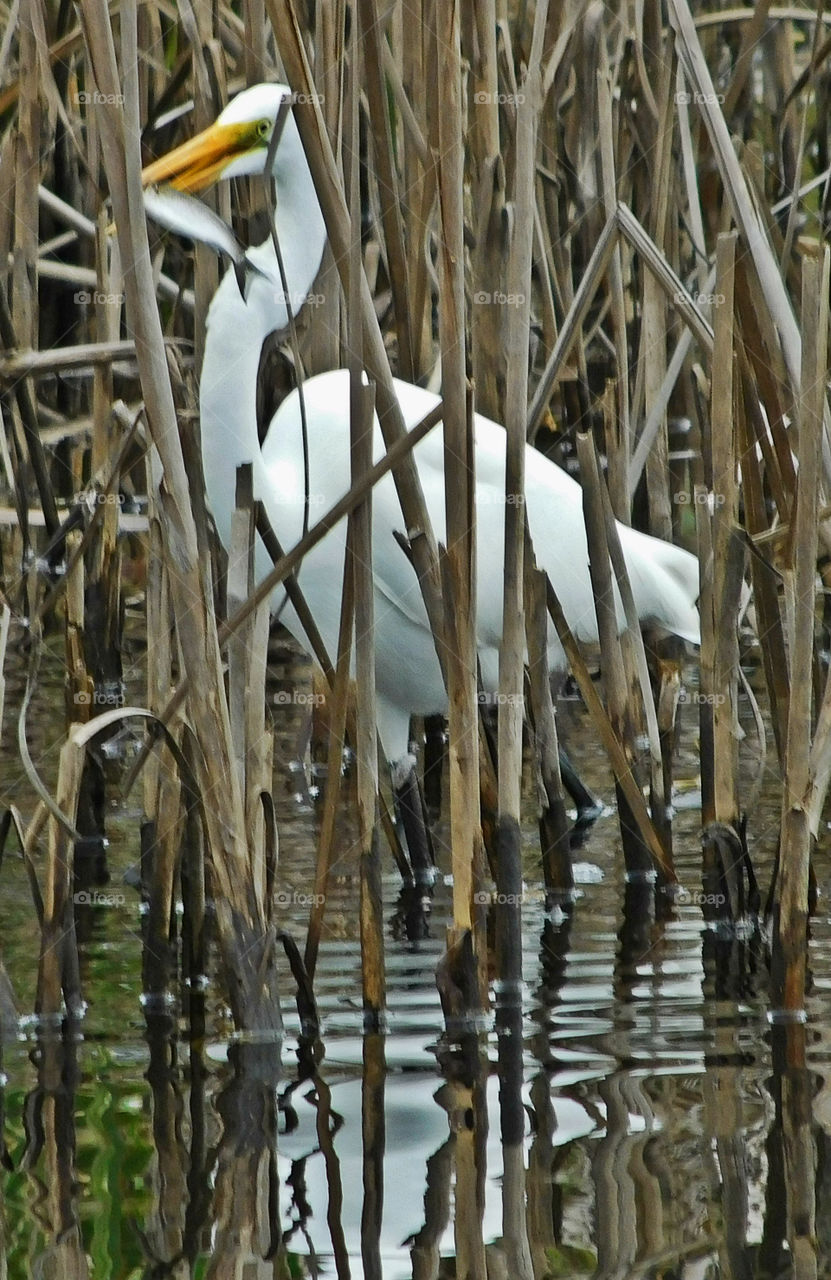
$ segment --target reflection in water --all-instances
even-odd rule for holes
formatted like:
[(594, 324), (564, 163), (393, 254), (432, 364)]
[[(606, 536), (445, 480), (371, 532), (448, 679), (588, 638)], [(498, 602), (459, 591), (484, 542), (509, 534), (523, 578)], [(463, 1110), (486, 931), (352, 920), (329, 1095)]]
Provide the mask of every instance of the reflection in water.
[[(188, 1040), (178, 1016), (147, 1010), (143, 1052), (138, 1039), (95, 1081), (95, 1007), (83, 1027), (85, 1036), (40, 1037), (33, 1058), (38, 1072), (27, 1099), (10, 1083), (5, 1107), (15, 1173), (7, 1178), (6, 1262), (9, 1276), (146, 1276), (328, 1274), (381, 1277), (439, 1277), (451, 1256), (470, 1276), (728, 1276), (741, 1278), (815, 1274), (814, 1238), (829, 1235), (827, 1101), (816, 1085), (827, 1073), (828, 1052), (809, 1026), (769, 1027), (749, 974), (740, 1001), (715, 992), (706, 931), (690, 909), (655, 923), (649, 885), (629, 886), (613, 917), (614, 888), (604, 880), (586, 886), (572, 908), (545, 915), (542, 905), (526, 913), (524, 968), (535, 994), (499, 992), (491, 1030), (471, 1031), (469, 1044), (443, 1042), (434, 970), (442, 942), (431, 937), (390, 947), (390, 1026), (386, 1036), (361, 1034), (358, 943), (344, 924), (353, 886), (342, 884), (333, 908), (337, 934), (321, 946), (319, 1001), (326, 1055), (321, 1063), (298, 1035), (301, 1023), (286, 1001), (286, 1045)], [(130, 1080), (143, 1133), (106, 1131), (114, 1150), (98, 1153), (111, 1198), (130, 1164), (142, 1192), (133, 1221), (122, 1219), (123, 1253), (90, 1270), (96, 1239), (89, 1205), (103, 1190), (87, 1175), (93, 1110), (115, 1085)], [(10, 1045), (12, 1079), (29, 1073), (22, 1045)], [(433, 918), (449, 919), (449, 888), (438, 886)], [(386, 894), (388, 924), (395, 914), (397, 885), (391, 876)], [(831, 973), (817, 965), (814, 992), (831, 988)], [(206, 1025), (217, 1029), (223, 1013), (208, 1002)], [(814, 1020), (825, 999), (815, 994)]]
[[(320, 1042), (309, 1006), (295, 1011), (296, 983), (286, 962), (283, 976), (285, 1040), (262, 1043), (231, 1037), (226, 1011), (194, 962), (177, 1002), (141, 1001), (141, 915), (132, 888), (119, 908), (89, 908), (81, 960), (87, 1017), (61, 1035), (24, 1027), (25, 1039), (4, 1038), (2, 1109), (9, 1160), (0, 1235), (5, 1275), (137, 1280), (151, 1277), (328, 1275), (384, 1278), (445, 1276), (747, 1278), (818, 1275), (831, 1247), (831, 1074), (829, 923), (821, 913), (814, 921), (808, 1025), (768, 1025), (764, 952), (757, 934), (705, 922), (693, 893), (701, 885), (696, 813), (679, 815), (675, 835), (679, 873), (687, 892), (669, 901), (647, 877), (623, 882), (614, 819), (600, 819), (575, 866), (575, 897), (546, 908), (532, 808), (527, 819), (521, 985), (496, 991), (488, 1017), (447, 1040), (436, 974), (452, 912), (451, 887), (439, 874), (432, 897), (402, 894), (393, 870), (384, 885), (389, 1013), (386, 1034), (363, 1034), (356, 866), (348, 854), (349, 824), (329, 895), (315, 983)], [(280, 884), (286, 888), (279, 926), (302, 943), (311, 875), (314, 816), (287, 797), (281, 819)], [(7, 858), (0, 915), (5, 961), (24, 1007), (32, 935), (23, 870)], [(139, 854), (135, 815), (123, 815), (110, 829), (113, 885)], [(594, 790), (609, 790), (592, 755), (577, 762)]]
[(87, 1259), (81, 1244), (75, 1156), (75, 1095), (78, 1083), (76, 1048), (77, 1029), (70, 1024), (63, 1038), (47, 1031), (39, 1036), (36, 1054), (39, 1081), (28, 1097), (25, 1113), (27, 1144), (21, 1167), (28, 1172), (30, 1202), (33, 1217), (43, 1231), (45, 1246), (38, 1260), (38, 1271), (45, 1276), (65, 1277), (69, 1280), (84, 1280), (88, 1276)]

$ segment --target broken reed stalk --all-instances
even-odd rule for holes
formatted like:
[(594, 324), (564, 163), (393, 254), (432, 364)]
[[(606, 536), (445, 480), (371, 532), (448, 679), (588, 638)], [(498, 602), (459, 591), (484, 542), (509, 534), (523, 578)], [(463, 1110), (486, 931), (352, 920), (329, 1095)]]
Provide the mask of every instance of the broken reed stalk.
[[(367, 1030), (378, 1030), (386, 1000), (383, 910), (379, 834), (377, 716), (375, 681), (375, 623), (372, 532), (372, 490), (350, 515), (344, 573), (353, 577), (356, 673), (355, 732), (360, 850), (360, 922), (363, 1004)], [(346, 119), (345, 165), (352, 219), (352, 256), (347, 307), (350, 390), (350, 462), (352, 483), (360, 481), (371, 469), (374, 419), (374, 387), (363, 385), (363, 349), (361, 315), (361, 216), (359, 150), (359, 68), (362, 61), (376, 108), (382, 111), (380, 72), (380, 38), (373, 4), (362, 5), (362, 59), (359, 54), (358, 23), (352, 23)], [(382, 168), (382, 206), (393, 245), (395, 232), (401, 230), (396, 207), (392, 207), (394, 172), (387, 148), (389, 120), (383, 130), (376, 121), (375, 150)], [(407, 303), (406, 277), (393, 270), (393, 292), (399, 307)], [(409, 331), (399, 316), (399, 348), (404, 338), (409, 361)], [(375, 34), (370, 35), (365, 25), (368, 21)]]
[(737, 225), (753, 260), (764, 299), (764, 309), (772, 319), (776, 334), (775, 350), (781, 350), (793, 390), (798, 387), (800, 374), (800, 337), (790, 300), (758, 211), (752, 200), (744, 174), (740, 166), (711, 75), (706, 63), (687, 0), (669, 0), (669, 18), (675, 32), (679, 56), (689, 87), (693, 89), (709, 135), (714, 157)]
[[(78, 720), (88, 720), (92, 701), (93, 685), (86, 666), (83, 637), (84, 631), (84, 595), (85, 575), (84, 562), (79, 558), (75, 558), (72, 568), (65, 576), (65, 658), (67, 677), (64, 690), (66, 706), (66, 718), (68, 723)], [(69, 560), (73, 561), (73, 553), (81, 541), (81, 534), (76, 529), (67, 535), (66, 548)]]
[[(598, 468), (599, 487), (604, 509), (606, 541), (617, 586), (624, 609), (626, 624), (621, 641), (627, 679), (630, 691), (639, 688), (648, 741), (651, 808), (653, 824), (662, 843), (668, 865), (673, 866), (671, 823), (668, 814), (671, 802), (671, 760), (666, 760), (663, 755), (661, 734), (640, 622), (609, 493)], [(679, 684), (662, 670), (662, 683)], [(668, 729), (674, 728), (674, 702), (673, 715), (667, 715)], [(662, 669), (669, 665), (662, 661)]]
[(569, 307), (531, 401), (526, 428), (527, 439), (533, 443), (548, 408), (557, 379), (568, 356), (579, 337), (583, 323), (613, 256), (619, 233), (619, 218), (617, 210), (615, 215), (608, 217)]
[(246, 837), (245, 810), (236, 772), (213, 605), (200, 562), (196, 531), (162, 339), (143, 212), (137, 82), (136, 8), (130, 0), (121, 6), (121, 66), (117, 60), (108, 13), (102, 0), (84, 0), (81, 11), (84, 35), (101, 102), (97, 116), (125, 279), (128, 319), (136, 336), (137, 355), (149, 429), (162, 461), (166, 488), (160, 506), (176, 625), (184, 666), (201, 677), (190, 685), (189, 710), (199, 748), (195, 763), (198, 788), (203, 797), (208, 849), (214, 881), (217, 925), (231, 1007), (237, 1026), (277, 1030), (280, 1025), (279, 1003), (274, 977), (274, 936), (258, 908), (252, 890), (252, 867)]
[(533, 723), (534, 755), (539, 778), (540, 813), (539, 827), (543, 874), (546, 889), (558, 901), (569, 901), (574, 889), (568, 825), (560, 768), (558, 739), (555, 710), (552, 697), (547, 652), (549, 627), (545, 599), (545, 574), (537, 569), (530, 541), (526, 543), (524, 562), (525, 592), (524, 600), (530, 712)]
[(790, 694), (785, 763), (778, 897), (775, 907), (772, 974), (775, 1004), (787, 1015), (803, 1014), (808, 950), (808, 892), (812, 835), (806, 802), (811, 788), (812, 707), (818, 513), (824, 392), (828, 368), (828, 299), (831, 257), (826, 246), (820, 262), (807, 256), (803, 262), (802, 324), (803, 346), (802, 390), (799, 401), (799, 461), (793, 543), (793, 628), (790, 647)]
[[(79, 1016), (82, 1009), (79, 964), (75, 931), (74, 906), (71, 895), (73, 862), (71, 836), (53, 814), (49, 821), (43, 902), (43, 918), (35, 1011), (41, 1018), (58, 1019), (64, 1009), (72, 1016)], [(55, 799), (57, 806), (74, 824), (86, 751), (70, 735), (61, 748)]]
[[(347, 298), (349, 293), (351, 223), (338, 171), (325, 126), (305, 50), (303, 30), (293, 0), (265, 0), (274, 31), (281, 32), (280, 49), (289, 84), (296, 95), (295, 116), (325, 221), (329, 242)], [(440, 663), (443, 667), (442, 637), (444, 628), (437, 546), (423, 499), (420, 481), (412, 457), (404, 457), (393, 473), (407, 531), (412, 531), (412, 552)], [(365, 369), (370, 380), (376, 384), (376, 409), (387, 449), (402, 440), (406, 434), (401, 410), (395, 393), (389, 363), (365, 273), (362, 269), (360, 280)]]
[(546, 607), (556, 630), (570, 669), (597, 730), (615, 774), (616, 782), (625, 796), (641, 837), (667, 882), (675, 883), (676, 876), (651, 821), (642, 793), (631, 770), (626, 752), (618, 737), (594, 685), (592, 678), (565, 617), (563, 609), (546, 574)]
[(453, 928), (448, 934), (448, 952), (461, 956), (464, 934), (473, 931), (474, 869), (480, 857), (478, 742), (478, 706), (476, 676), (476, 519), (472, 405), (467, 392), (464, 272), (464, 204), (462, 83), (459, 14), (453, 6), (441, 6), (434, 15), (438, 81), (443, 89), (438, 101), (439, 281), (439, 327), (444, 405), (444, 470), (447, 547), (442, 557), (444, 596), (445, 650), (449, 712), (450, 837), (453, 881)]
[[(57, 532), (60, 523), (52, 484), (39, 428), (37, 405), (33, 390), (27, 378), (14, 379), (12, 386), (15, 404), (19, 415), (19, 420), (11, 409), (13, 423), (16, 429), (19, 422), (28, 457), (34, 474), (48, 535), (52, 537)], [(19, 348), (19, 339), (16, 327), (10, 314), (4, 289), (0, 289), (0, 343), (7, 351)], [(22, 453), (19, 433), (15, 430), (18, 453)]]
[[(626, 754), (628, 769), (639, 791), (638, 762), (635, 744), (636, 713), (631, 702), (632, 691), (623, 657), (617, 618), (616, 595), (613, 586), (599, 471), (593, 438), (587, 433), (579, 432), (576, 437), (583, 492), (583, 507), (586, 525), (591, 580), (597, 618), (599, 642), (602, 658), (602, 678), (611, 725)], [(649, 872), (652, 867), (652, 860), (630, 812), (627, 796), (618, 782), (617, 787), (618, 812), (626, 869), (629, 874)]]

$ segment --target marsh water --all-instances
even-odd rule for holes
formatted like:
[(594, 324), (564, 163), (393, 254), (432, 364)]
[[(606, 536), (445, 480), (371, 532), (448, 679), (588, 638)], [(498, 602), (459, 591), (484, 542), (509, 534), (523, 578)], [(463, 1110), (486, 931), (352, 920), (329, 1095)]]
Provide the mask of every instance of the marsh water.
[[(426, 938), (410, 941), (401, 925), (398, 878), (390, 862), (384, 876), (389, 1021), (385, 1035), (363, 1035), (357, 878), (348, 776), (339, 828), (340, 854), (329, 898), (315, 988), (322, 1024), (323, 1055), (310, 1062), (286, 964), (283, 1045), (236, 1040), (218, 985), (208, 976), (204, 991), (175, 991), (168, 1002), (142, 998), (141, 904), (130, 873), (139, 858), (140, 788), (123, 802), (116, 784), (134, 744), (125, 738), (113, 752), (108, 830), (110, 881), (79, 913), (85, 1016), (71, 1028), (45, 1028), (32, 1019), (39, 937), (28, 879), (10, 843), (0, 870), (1, 951), (22, 1019), (2, 1046), (3, 1206), (0, 1228), (0, 1275), (108, 1278), (295, 1275), (460, 1276), (483, 1263), (489, 1276), (514, 1276), (522, 1260), (534, 1276), (663, 1277), (774, 1277), (804, 1274), (790, 1251), (795, 1207), (804, 1188), (794, 1187), (792, 1140), (802, 1141), (814, 1170), (818, 1274), (831, 1274), (831, 884), (820, 850), (818, 914), (812, 923), (810, 996), (801, 1057), (777, 1048), (764, 952), (751, 935), (721, 933), (702, 918), (696, 707), (690, 696), (683, 705), (674, 850), (683, 892), (656, 922), (650, 887), (625, 882), (616, 817), (610, 809), (574, 854), (578, 893), (571, 912), (545, 911), (532, 786), (526, 786), (524, 944), (520, 1024), (499, 1018), (500, 994), (464, 1052), (446, 1041), (435, 975), (452, 915), (446, 845), (438, 831), (439, 870)], [(303, 946), (319, 812), (299, 797), (293, 772), (304, 704), (287, 691), (308, 688), (308, 667), (287, 657), (271, 675), (280, 838), (279, 921)], [(63, 731), (61, 641), (48, 646), (29, 725), (39, 770), (50, 780)], [(15, 726), (26, 669), (22, 656), (10, 665), (5, 714), (2, 801), (30, 814), (34, 800), (17, 759)], [(586, 781), (608, 802), (614, 797), (609, 772), (579, 703), (560, 705), (560, 729)], [(762, 768), (750, 816), (750, 845), (763, 889), (769, 881), (779, 802), (777, 773)], [(783, 1113), (783, 1095), (801, 1098), (796, 1138)]]

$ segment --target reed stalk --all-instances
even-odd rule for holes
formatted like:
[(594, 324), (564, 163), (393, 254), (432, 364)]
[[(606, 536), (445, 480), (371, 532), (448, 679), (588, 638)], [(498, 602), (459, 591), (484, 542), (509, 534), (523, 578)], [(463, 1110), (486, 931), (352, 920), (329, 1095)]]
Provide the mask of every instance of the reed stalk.
[(190, 686), (189, 709), (200, 750), (196, 762), (199, 789), (205, 800), (204, 811), (215, 891), (218, 926), (233, 1012), (239, 1026), (279, 1027), (279, 1005), (273, 981), (273, 939), (252, 894), (250, 851), (247, 846), (243, 800), (236, 773), (213, 607), (201, 569), (197, 539), (155, 299), (141, 195), (137, 86), (136, 12), (129, 0), (122, 6), (120, 71), (107, 14), (98, 0), (85, 0), (82, 12), (85, 39), (98, 90), (104, 96), (98, 116), (104, 158), (125, 274), (127, 313), (136, 338), (138, 360), (149, 428), (161, 458), (165, 479), (165, 494), (161, 505), (163, 534), (170, 571), (171, 595), (184, 665), (202, 676)]
[[(610, 723), (627, 757), (627, 771), (639, 789), (637, 752), (635, 746), (635, 709), (630, 695), (631, 685), (624, 660), (618, 629), (616, 604), (608, 546), (600, 474), (593, 440), (587, 434), (579, 433), (577, 440), (580, 461), (592, 585), (594, 595), (600, 646), (603, 658), (603, 681)], [(618, 785), (618, 812), (626, 867), (629, 875), (647, 873), (651, 868), (651, 859), (630, 813), (628, 799), (622, 788)], [(666, 862), (666, 850), (661, 861)]]
[[(346, 67), (347, 27), (343, 6), (316, 6), (311, 31), (304, 7), (284, 0), (245, 0), (238, 14), (197, 0), (172, 11), (127, 2), (116, 23), (98, 0), (84, 0), (82, 26), (21, 0), (19, 34), (0, 36), (1, 110), (17, 113), (0, 146), (0, 371), (4, 400), (3, 468), (16, 487), (9, 556), (37, 548), (40, 526), (57, 533), (68, 484), (110, 494), (135, 478), (136, 433), (110, 410), (117, 390), (135, 405), (137, 369), (147, 401), (148, 435), (163, 455), (166, 494), (150, 517), (148, 708), (171, 724), (171, 747), (159, 746), (145, 777), (146, 853), (153, 858), (154, 936), (169, 939), (178, 845), (187, 810), (171, 763), (182, 749), (208, 797), (229, 777), (226, 813), (205, 812), (226, 958), (240, 957), (235, 920), (270, 954), (268, 748), (264, 709), (244, 692), (261, 682), (267, 598), (339, 518), (352, 511), (351, 559), (367, 563), (370, 488), (391, 467), (438, 651), (450, 679), (455, 928), (469, 929), (478, 850), (471, 404), (507, 423), (510, 494), (522, 492), (517, 415), (523, 405), (523, 433), (570, 456), (572, 427), (603, 415), (611, 502), (617, 518), (687, 537), (677, 486), (698, 496), (702, 577), (703, 820), (719, 842), (740, 823), (737, 623), (745, 554), (784, 796), (775, 986), (790, 1013), (801, 1007), (803, 911), (809, 901), (809, 860), (831, 780), (831, 703), (813, 634), (815, 550), (831, 546), (831, 422), (823, 396), (822, 321), (807, 300), (796, 322), (799, 262), (811, 254), (812, 193), (824, 180), (813, 157), (822, 140), (809, 95), (821, 90), (828, 18), (819, 15), (804, 56), (796, 47), (794, 11), (771, 8), (693, 15), (685, 0), (672, 0), (667, 30), (655, 3), (626, 14), (614, 28), (598, 9), (544, 13), (524, 7), (359, 4), (365, 71)], [(190, 369), (183, 333), (194, 299), (149, 264), (137, 183), (139, 125), (178, 103), (190, 76), (197, 127), (205, 124), (243, 79), (275, 78), (275, 33), (324, 208), (339, 281), (300, 353), (308, 367), (334, 367), (348, 348), (368, 371), (391, 457), (376, 466), (357, 450), (351, 491), (295, 548), (277, 549), (275, 570), (255, 592), (240, 560), (228, 623), (216, 631), (207, 576), (205, 518), (185, 420), (177, 421), (167, 365)], [(119, 532), (137, 527), (104, 502), (81, 538), (68, 541), (67, 638), (71, 700), (120, 675)], [(648, 855), (672, 873), (657, 781), (669, 782), (669, 749), (661, 751), (638, 643), (613, 680), (612, 729), (575, 655), (574, 661)], [(516, 506), (508, 506), (503, 697), (522, 698), (521, 654), (528, 641), (531, 701), (548, 823), (560, 804), (539, 602)], [(379, 820), (370, 645), (355, 644), (362, 692), (350, 712), (347, 658), (315, 651), (329, 674), (340, 657), (332, 765), (316, 891), (323, 893), (335, 836), (340, 748), (346, 731), (359, 741), (361, 844), (369, 883)], [(429, 530), (410, 449), (444, 412), (447, 425), (449, 524), (444, 558)], [(406, 439), (390, 381), (389, 355), (407, 379), (429, 373), (440, 349), (446, 404)], [(517, 701), (501, 705), (499, 812), (518, 821), (521, 731)], [(624, 729), (643, 693), (650, 736), (653, 825), (634, 779)], [(605, 500), (595, 503), (596, 545), (614, 561), (599, 595), (617, 586), (632, 623)], [(669, 458), (667, 426), (683, 413), (703, 428), (700, 457)], [(5, 591), (29, 600), (38, 623), (52, 614), (64, 585), (43, 590), (9, 571)], [(371, 578), (365, 569), (344, 616), (344, 632), (371, 633)], [(552, 821), (544, 863), (550, 887), (567, 882), (560, 817)], [(65, 778), (66, 811), (51, 798), (53, 842), (85, 827)], [(198, 252), (195, 273), (198, 325), (216, 284), (215, 256)], [(532, 148), (522, 62), (528, 52), (539, 87)], [(487, 306), (474, 299), (498, 288), (527, 295), (522, 309)], [(722, 82), (716, 82), (716, 54), (725, 32), (740, 46)], [(501, 859), (499, 885), (522, 892), (517, 857)], [(118, 236), (106, 235), (111, 214), (94, 209), (102, 186), (112, 189)], [(79, 86), (126, 99), (82, 110)], [(659, 702), (668, 722), (681, 677), (673, 671)], [(165, 340), (155, 318), (154, 287), (172, 313)], [(96, 289), (86, 313), (68, 305), (72, 289)], [(380, 957), (378, 901), (364, 923)], [(225, 708), (220, 651), (228, 649), (231, 708)], [(138, 55), (166, 40), (173, 65)], [(725, 295), (711, 322), (698, 294)], [(40, 283), (55, 291), (55, 310), (38, 309)], [(369, 1003), (380, 1009), (380, 963), (366, 961), (376, 977)], [(775, 209), (771, 173), (776, 169), (788, 193)], [(306, 945), (312, 962), (323, 923), (315, 919)], [(252, 509), (246, 507), (239, 536), (250, 547)], [(346, 86), (348, 73), (365, 94), (359, 109)], [(358, 199), (354, 173), (365, 160), (368, 178)], [(356, 389), (356, 425), (371, 412)], [(358, 157), (358, 113), (370, 155)], [(256, 209), (258, 188), (244, 198), (245, 217)], [(45, 347), (67, 317), (61, 346)], [(438, 346), (432, 324), (434, 302), (441, 316)], [(43, 510), (31, 521), (31, 488)]]
[(499, 653), (497, 887), (497, 955), (502, 991), (497, 1013), (502, 1032), (500, 1043), (500, 1115), (505, 1164), (503, 1194), (503, 1238), (510, 1274), (530, 1280), (533, 1272), (525, 1219), (524, 1117), (521, 1099), (522, 1063), (522, 918), (521, 791), (526, 626), (524, 599), (526, 415), (527, 411), (535, 178), (539, 113), (542, 106), (541, 59), (548, 8), (547, 0), (536, 5), (533, 35), (528, 64), (517, 93), (513, 203), (514, 225), (507, 270), (508, 296), (521, 301), (510, 309), (507, 326), (505, 512), (502, 633)]
[(806, 259), (803, 265), (802, 331), (804, 340), (803, 351), (802, 390), (799, 403), (799, 465), (794, 526), (793, 629), (790, 647), (790, 698), (786, 744), (778, 902), (774, 914), (773, 984), (776, 1003), (787, 1015), (800, 1015), (804, 1007), (808, 939), (807, 928), (811, 833), (809, 815), (805, 802), (810, 792), (813, 695), (812, 662), (814, 643), (815, 595), (821, 449), (825, 387), (828, 365), (828, 323), (827, 302), (831, 265), (831, 255), (826, 247), (821, 260)]
[(439, 99), (439, 336), (442, 370), (447, 548), (442, 558), (449, 714), (450, 836), (452, 860), (454, 928), (448, 939), (451, 948), (458, 946), (463, 933), (472, 929), (473, 874), (479, 837), (478, 784), (478, 709), (476, 679), (476, 536), (475, 481), (471, 406), (467, 392), (464, 299), (463, 117), (459, 15), (453, 7), (438, 6), (435, 15), (436, 65), (443, 91)]
[[(266, 0), (273, 28), (281, 32), (281, 53), (289, 82), (298, 99), (295, 114), (326, 224), (329, 241), (345, 292), (349, 296), (350, 220), (336, 164), (320, 112), (319, 101), (306, 56), (302, 30), (293, 0)], [(440, 662), (444, 659), (440, 639), (444, 631), (437, 549), (425, 507), (419, 479), (412, 458), (404, 457), (393, 473), (406, 526), (412, 533), (411, 542), (413, 556)], [(389, 363), (366, 278), (361, 274), (361, 304), (365, 370), (376, 386), (376, 409), (387, 449), (403, 439), (405, 432), (401, 411), (394, 391)]]
[[(40, 958), (35, 1011), (53, 1026), (57, 1024), (64, 1010), (72, 1016), (79, 1016), (82, 1008), (79, 967), (72, 896), (72, 868), (71, 835), (53, 814), (50, 819), (45, 874)], [(74, 823), (81, 781), (85, 751), (70, 737), (61, 748), (55, 802), (60, 811)]]
[[(702, 745), (707, 744), (702, 760), (702, 823), (705, 830), (705, 875), (716, 874), (724, 902), (724, 913), (736, 920), (744, 916), (747, 904), (738, 789), (738, 711), (739, 661), (738, 622), (745, 562), (742, 545), (735, 535), (738, 517), (736, 397), (734, 393), (734, 310), (736, 235), (720, 235), (717, 246), (716, 295), (720, 302), (714, 309), (714, 340), (711, 385), (710, 428), (703, 442), (703, 461), (710, 488), (696, 486), (696, 520), (708, 524), (706, 535), (700, 530), (702, 644), (699, 707)], [(707, 833), (711, 823), (717, 826), (712, 840)]]
[(539, 777), (540, 811), (539, 823), (543, 873), (546, 889), (556, 901), (568, 901), (574, 887), (567, 821), (560, 768), (558, 739), (548, 663), (548, 618), (545, 600), (545, 574), (536, 568), (530, 543), (526, 547), (524, 561), (525, 585), (524, 606), (528, 660), (528, 677), (527, 684), (534, 736), (536, 766)]
[[(386, 995), (383, 910), (379, 838), (377, 712), (375, 688), (375, 624), (372, 533), (372, 490), (350, 515), (345, 573), (353, 577), (356, 670), (355, 740), (358, 774), (358, 809), (361, 879), (361, 935), (363, 998), (367, 1029), (379, 1030)], [(361, 302), (361, 221), (359, 167), (359, 65), (362, 60), (371, 98), (380, 114), (376, 122), (375, 148), (380, 164), (382, 215), (391, 238), (391, 263), (404, 264), (403, 247), (394, 240), (401, 232), (395, 196), (395, 178), (389, 146), (389, 120), (381, 99), (380, 34), (375, 6), (370, 3), (361, 6), (363, 59), (359, 58), (358, 23), (352, 25), (347, 106), (346, 165), (352, 223), (352, 256), (347, 306), (349, 341), (351, 478), (354, 484), (364, 478), (371, 468), (375, 389), (363, 385)], [(403, 316), (408, 304), (406, 275), (392, 269), (393, 298), (399, 323), (399, 344), (404, 341), (408, 367), (410, 362), (409, 328)], [(366, 1046), (376, 1069), (373, 1076), (382, 1078), (383, 1047), (379, 1040), (375, 1054)], [(373, 1254), (368, 1274), (380, 1274), (380, 1260)]]

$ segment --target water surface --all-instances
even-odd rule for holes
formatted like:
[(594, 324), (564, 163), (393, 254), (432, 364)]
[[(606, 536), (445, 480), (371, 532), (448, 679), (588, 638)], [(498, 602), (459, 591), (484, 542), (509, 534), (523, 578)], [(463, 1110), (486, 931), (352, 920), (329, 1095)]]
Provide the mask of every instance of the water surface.
[[(192, 1036), (188, 992), (174, 992), (168, 1005), (142, 1000), (140, 898), (124, 877), (138, 861), (139, 793), (109, 809), (110, 895), (84, 912), (82, 958), (86, 1016), (70, 1035), (45, 1035), (30, 1018), (4, 1046), (2, 1103), (7, 1161), (0, 1240), (7, 1274), (112, 1277), (239, 1275), (451, 1275), (470, 1244), (471, 1221), (492, 1275), (515, 1275), (519, 1203), (525, 1202), (527, 1257), (535, 1275), (739, 1277), (804, 1275), (791, 1255), (799, 1144), (814, 1172), (819, 1274), (828, 1274), (831, 1241), (829, 1041), (829, 914), (825, 895), (812, 926), (810, 1015), (801, 1042), (773, 1040), (763, 947), (723, 936), (702, 918), (694, 703), (687, 703), (677, 772), (683, 784), (674, 829), (677, 866), (684, 893), (656, 922), (649, 888), (625, 884), (616, 817), (603, 816), (575, 857), (578, 892), (572, 912), (545, 913), (530, 785), (526, 799), (521, 1036), (494, 1004), (464, 1052), (445, 1041), (435, 974), (453, 913), (448, 854), (439, 828), (440, 869), (426, 938), (410, 942), (396, 925), (399, 882), (390, 865), (384, 875), (389, 1018), (385, 1036), (363, 1036), (356, 851), (347, 784), (316, 980), (325, 1056), (310, 1076), (297, 1068), (305, 1053), (288, 965), (284, 971), (285, 1038), (281, 1047), (238, 1044), (216, 980), (204, 992), (204, 1035)], [(290, 773), (302, 703), (275, 698), (280, 844), (279, 920), (303, 946), (319, 813), (297, 802)], [(39, 941), (28, 885), (19, 857), (9, 848), (2, 867), (1, 952), (23, 1014), (33, 1007)], [(40, 769), (50, 781), (60, 740), (61, 656), (57, 647), (45, 661), (30, 726)], [(611, 779), (580, 706), (566, 703), (560, 717), (571, 753), (591, 786), (611, 802)], [(770, 773), (753, 805), (750, 837), (762, 886), (767, 885), (779, 803), (778, 783)], [(11, 671), (4, 730), (3, 797), (30, 814), (33, 802), (16, 759), (14, 726), (23, 676)], [(309, 678), (303, 665), (276, 671), (276, 694)]]

